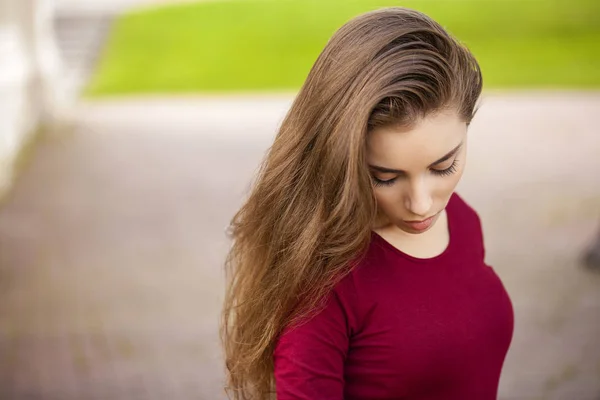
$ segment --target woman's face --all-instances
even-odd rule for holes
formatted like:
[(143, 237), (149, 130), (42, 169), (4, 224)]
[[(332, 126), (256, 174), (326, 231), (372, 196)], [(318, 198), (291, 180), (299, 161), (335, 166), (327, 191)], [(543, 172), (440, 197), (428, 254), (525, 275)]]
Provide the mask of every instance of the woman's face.
[(369, 133), (367, 139), (367, 161), (375, 186), (374, 191), (378, 208), (380, 228), (394, 225), (408, 233), (423, 233), (433, 226), (440, 214), (445, 208), (462, 175), (466, 157), (467, 125), (456, 112), (451, 110), (425, 117), (409, 128), (401, 128), (392, 126), (377, 128)]

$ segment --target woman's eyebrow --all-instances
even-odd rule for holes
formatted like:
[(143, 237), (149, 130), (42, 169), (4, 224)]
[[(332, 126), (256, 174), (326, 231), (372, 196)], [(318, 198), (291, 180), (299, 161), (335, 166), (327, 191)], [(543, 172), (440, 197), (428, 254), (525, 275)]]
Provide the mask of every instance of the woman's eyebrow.
[[(449, 159), (457, 153), (460, 148), (463, 144), (462, 142), (442, 157), (429, 165), (428, 168), (433, 167)], [(370, 168), (379, 172), (383, 173), (387, 173), (404, 174), (405, 171), (394, 169), (379, 166), (375, 165), (369, 165), (369, 169)]]
[(457, 153), (460, 148), (463, 144), (463, 142), (462, 142), (453, 149), (445, 155), (433, 163), (428, 166), (431, 167), (432, 167), (445, 161), (449, 159)]

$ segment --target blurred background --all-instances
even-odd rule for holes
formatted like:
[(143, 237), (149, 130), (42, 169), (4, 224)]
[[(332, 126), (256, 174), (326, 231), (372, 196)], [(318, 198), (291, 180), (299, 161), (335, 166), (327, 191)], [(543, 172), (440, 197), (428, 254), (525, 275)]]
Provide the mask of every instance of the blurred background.
[(471, 127), (469, 165), (458, 191), (479, 211), (484, 225), (488, 261), (502, 278), (515, 306), (516, 328), (500, 382), (500, 400), (600, 400), (600, 233), (600, 2), (596, 0), (413, 0), (409, 1), (341, 0), (226, 0), (200, 1), (130, 0), (0, 0), (0, 399), (224, 399), (222, 359), (217, 328), (223, 290), (223, 260), (229, 245), (225, 231), (296, 92), (327, 40), (340, 25), (357, 14), (384, 6), (402, 5), (426, 12), (462, 40), (475, 54), (483, 69), (485, 85), (481, 108)]

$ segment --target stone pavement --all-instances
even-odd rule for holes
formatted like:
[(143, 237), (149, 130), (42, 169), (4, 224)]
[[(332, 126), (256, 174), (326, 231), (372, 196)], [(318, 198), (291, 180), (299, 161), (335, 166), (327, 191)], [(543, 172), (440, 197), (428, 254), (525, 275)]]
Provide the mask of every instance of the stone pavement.
[[(223, 292), (222, 263), (228, 244), (224, 232), (292, 98), (288, 96), (257, 97), (165, 98), (81, 103), (74, 113), (73, 127), (42, 136), (0, 213), (0, 400), (160, 399), (223, 399), (221, 354), (217, 337), (218, 315)], [(459, 191), (480, 212), (485, 228), (488, 261), (502, 278), (515, 304), (516, 330), (501, 381), (500, 400), (600, 400), (600, 275), (581, 268), (578, 257), (600, 223), (600, 134), (596, 119), (600, 108), (600, 94), (491, 93), (487, 96), (470, 132), (469, 165)]]

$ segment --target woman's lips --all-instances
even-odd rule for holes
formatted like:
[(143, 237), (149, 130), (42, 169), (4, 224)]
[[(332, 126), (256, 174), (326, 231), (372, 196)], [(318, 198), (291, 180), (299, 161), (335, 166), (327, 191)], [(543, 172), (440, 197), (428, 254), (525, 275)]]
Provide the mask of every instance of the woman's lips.
[(423, 231), (429, 228), (433, 222), (435, 217), (435, 215), (424, 220), (418, 221), (403, 221), (405, 224), (416, 231)]

